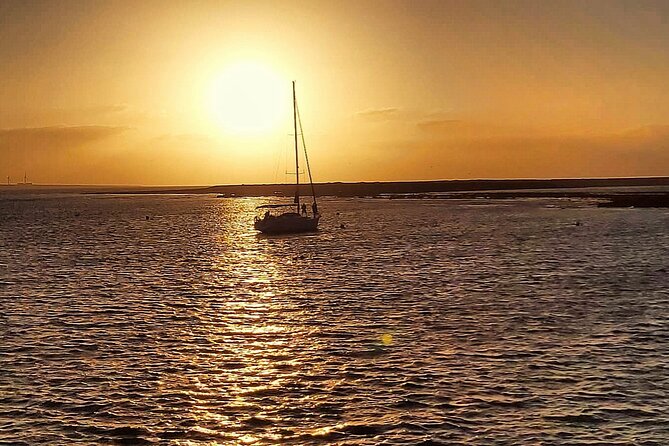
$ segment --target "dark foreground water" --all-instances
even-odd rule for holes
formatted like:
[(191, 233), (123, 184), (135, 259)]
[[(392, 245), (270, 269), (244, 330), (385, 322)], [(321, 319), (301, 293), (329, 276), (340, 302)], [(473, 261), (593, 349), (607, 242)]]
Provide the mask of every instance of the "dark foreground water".
[(251, 227), (253, 208), (263, 200), (162, 196), (45, 196), (0, 197), (0, 444), (150, 444), (201, 445), (272, 444), (654, 445), (669, 445), (669, 212), (665, 210), (598, 209), (575, 201), (523, 200), (491, 203), (442, 201), (324, 200), (321, 206), (326, 215), (319, 234), (271, 239), (256, 235)]

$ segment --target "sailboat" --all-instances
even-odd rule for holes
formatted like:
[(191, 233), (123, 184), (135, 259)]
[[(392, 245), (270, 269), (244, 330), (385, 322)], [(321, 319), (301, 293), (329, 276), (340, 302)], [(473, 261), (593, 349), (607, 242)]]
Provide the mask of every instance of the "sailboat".
[[(285, 204), (268, 204), (257, 207), (258, 211), (265, 212), (262, 216), (255, 216), (254, 229), (266, 234), (283, 234), (312, 232), (317, 230), (320, 217), (317, 204), (315, 189), (313, 183), (301, 122), (297, 106), (295, 81), (292, 82), (293, 103), (294, 139), (296, 179), (295, 185), (296, 189), (294, 202)], [(298, 133), (298, 122), (300, 128), (306, 163), (312, 195), (312, 201), (310, 213), (305, 202), (300, 198), (299, 156)], [(294, 207), (294, 211), (290, 210), (278, 214), (274, 212)]]

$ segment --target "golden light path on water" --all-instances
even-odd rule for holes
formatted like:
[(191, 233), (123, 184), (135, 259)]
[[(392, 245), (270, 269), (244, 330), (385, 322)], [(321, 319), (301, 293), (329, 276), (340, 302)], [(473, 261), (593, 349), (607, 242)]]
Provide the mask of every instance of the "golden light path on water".
[(198, 196), (61, 196), (3, 198), (0, 230), (0, 442), (20, 445), (55, 444), (301, 445), (306, 444), (374, 445), (509, 444), (662, 444), (666, 437), (669, 379), (666, 373), (669, 332), (669, 297), (666, 285), (669, 215), (661, 210), (602, 210), (580, 201), (524, 200), (498, 202), (421, 200), (322, 199), (325, 216), (319, 233), (297, 237), (265, 237), (251, 228), (256, 205), (272, 199), (220, 199)]
[[(229, 415), (231, 411), (252, 412), (256, 414), (244, 421), (248, 427), (269, 426), (276, 422), (270, 413), (257, 410), (257, 399), (269, 396), (280, 395), (298, 381), (305, 368), (302, 358), (310, 348), (308, 338), (312, 330), (304, 322), (304, 310), (279, 296), (300, 291), (293, 271), (301, 267), (298, 254), (286, 257), (272, 252), (266, 238), (249, 229), (249, 224), (257, 206), (266, 203), (266, 199), (237, 200), (233, 211), (219, 216), (234, 231), (219, 234), (219, 244), (223, 251), (212, 257), (212, 267), (206, 282), (225, 289), (230, 287), (230, 278), (234, 276), (233, 287), (244, 291), (213, 310), (213, 316), (201, 328), (206, 334), (208, 343), (224, 349), (226, 358), (216, 354), (192, 357), (187, 360), (193, 363), (201, 362), (221, 372), (190, 377), (189, 383), (177, 382), (177, 386), (188, 385), (197, 389), (189, 393), (193, 398), (205, 399), (209, 396), (218, 400), (214, 405), (198, 404), (192, 407), (190, 415), (199, 422), (197, 430), (206, 435), (216, 435), (236, 429), (236, 418)], [(267, 432), (261, 437), (251, 434), (229, 432), (223, 444), (253, 444), (265, 439), (279, 442), (286, 434), (278, 429), (275, 433)], [(309, 432), (315, 439), (336, 429), (336, 425), (313, 429)], [(306, 400), (317, 399), (313, 394), (298, 398), (297, 404), (304, 406)], [(322, 380), (326, 390), (335, 386), (340, 380)], [(280, 400), (276, 402), (280, 408), (296, 403)], [(234, 383), (225, 388), (224, 394), (220, 392), (221, 383)], [(220, 406), (221, 398), (227, 401), (223, 412)]]

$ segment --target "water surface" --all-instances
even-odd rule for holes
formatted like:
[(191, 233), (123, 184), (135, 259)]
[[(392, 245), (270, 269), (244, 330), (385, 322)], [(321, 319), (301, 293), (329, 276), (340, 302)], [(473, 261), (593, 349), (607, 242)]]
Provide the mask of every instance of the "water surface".
[(669, 211), (658, 209), (599, 209), (579, 200), (509, 200), (489, 201), (323, 199), (322, 231), (309, 236), (261, 237), (252, 230), (253, 209), (263, 199), (219, 199), (203, 196), (150, 196), (6, 195), (0, 198), (0, 444), (250, 444), (433, 445), (446, 444), (669, 445)]

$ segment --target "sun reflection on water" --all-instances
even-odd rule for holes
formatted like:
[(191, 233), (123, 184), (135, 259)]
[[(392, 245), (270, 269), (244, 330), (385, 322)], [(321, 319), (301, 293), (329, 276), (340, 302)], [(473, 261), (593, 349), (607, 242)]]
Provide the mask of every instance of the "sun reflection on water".
[(265, 440), (282, 439), (280, 422), (271, 409), (279, 410), (296, 397), (285, 397), (296, 388), (297, 376), (301, 371), (300, 349), (305, 349), (303, 342), (310, 330), (303, 322), (305, 309), (295, 305), (295, 300), (288, 297), (300, 292), (294, 279), (294, 266), (291, 259), (286, 260), (274, 246), (282, 240), (260, 239), (250, 227), (254, 210), (261, 200), (246, 199), (225, 201), (221, 208), (221, 225), (223, 230), (218, 241), (220, 249), (211, 255), (211, 266), (203, 280), (217, 290), (216, 298), (191, 309), (199, 325), (188, 328), (201, 342), (184, 361), (190, 370), (206, 369), (208, 373), (184, 374), (162, 383), (166, 391), (187, 388), (193, 403), (190, 408), (190, 415), (199, 431), (224, 436), (222, 444), (252, 444), (260, 441), (259, 430)]

